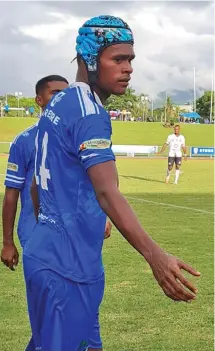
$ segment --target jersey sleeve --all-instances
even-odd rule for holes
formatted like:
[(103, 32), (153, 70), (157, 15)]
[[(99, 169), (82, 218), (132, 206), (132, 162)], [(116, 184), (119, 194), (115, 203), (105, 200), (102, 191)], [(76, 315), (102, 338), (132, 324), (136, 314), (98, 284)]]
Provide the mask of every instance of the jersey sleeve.
[(25, 151), (21, 146), (21, 144), (17, 143), (13, 143), (15, 144), (12, 144), (10, 149), (8, 162), (6, 171), (5, 186), (7, 187), (19, 189), (21, 190), (23, 188), (25, 180), (26, 170)]
[(171, 141), (171, 135), (169, 135), (166, 141), (166, 144), (169, 145)]
[(76, 124), (74, 130), (74, 150), (76, 155), (86, 170), (90, 167), (97, 164), (102, 163), (113, 160), (115, 161), (115, 157), (111, 147), (112, 146), (111, 137), (112, 131), (110, 119), (108, 115), (105, 110), (101, 109), (99, 114), (89, 115), (79, 120)]

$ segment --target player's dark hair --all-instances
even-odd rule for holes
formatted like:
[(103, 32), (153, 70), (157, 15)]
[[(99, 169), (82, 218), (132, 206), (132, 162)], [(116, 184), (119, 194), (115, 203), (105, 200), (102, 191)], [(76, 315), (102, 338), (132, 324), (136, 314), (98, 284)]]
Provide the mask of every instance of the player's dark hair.
[(180, 129), (180, 124), (179, 126), (178, 124), (174, 126), (174, 128), (179, 127)]
[(64, 82), (68, 84), (69, 84), (66, 78), (63, 77), (59, 75), (50, 75), (45, 77), (44, 77), (38, 81), (35, 87), (36, 95), (38, 95), (41, 91), (42, 90), (46, 87), (49, 82), (57, 81)]

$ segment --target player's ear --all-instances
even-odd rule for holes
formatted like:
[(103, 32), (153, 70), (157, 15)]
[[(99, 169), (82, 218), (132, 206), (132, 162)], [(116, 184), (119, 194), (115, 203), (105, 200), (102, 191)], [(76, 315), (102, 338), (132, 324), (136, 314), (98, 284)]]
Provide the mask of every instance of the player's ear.
[(43, 103), (42, 98), (40, 95), (38, 95), (35, 97), (35, 101), (38, 106), (43, 107)]

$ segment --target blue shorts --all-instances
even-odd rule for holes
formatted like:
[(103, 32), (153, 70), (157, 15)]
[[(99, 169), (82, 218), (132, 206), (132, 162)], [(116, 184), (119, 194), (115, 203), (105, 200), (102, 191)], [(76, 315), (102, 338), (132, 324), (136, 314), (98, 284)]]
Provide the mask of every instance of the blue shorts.
[(100, 333), (99, 315), (99, 312), (97, 312), (96, 317), (96, 319), (94, 323), (92, 332), (91, 333), (90, 337), (88, 341), (88, 347), (94, 349), (101, 349), (102, 347), (102, 341)]
[(66, 279), (46, 268), (39, 263), (24, 255), (23, 259), (28, 305), (29, 314), (33, 338), (36, 351), (85, 351), (89, 345), (96, 348), (97, 346), (92, 344), (100, 341), (100, 336), (98, 320), (98, 310), (103, 297), (104, 287), (104, 277), (97, 282), (92, 284), (86, 284), (74, 282)]

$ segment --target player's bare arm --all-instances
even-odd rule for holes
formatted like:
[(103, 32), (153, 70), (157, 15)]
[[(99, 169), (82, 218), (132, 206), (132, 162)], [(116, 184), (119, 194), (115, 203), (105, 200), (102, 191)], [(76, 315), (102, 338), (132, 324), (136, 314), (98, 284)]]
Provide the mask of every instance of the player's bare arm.
[(19, 189), (10, 188), (6, 187), (5, 194), (3, 202), (2, 219), (3, 227), (3, 247), (1, 253), (1, 261), (8, 267), (12, 270), (14, 270), (14, 267), (18, 265), (19, 255), (17, 249), (14, 243), (14, 238), (13, 236), (15, 219), (16, 215), (18, 198), (19, 198)]
[(186, 146), (182, 146), (182, 148), (184, 155), (184, 159), (186, 162), (187, 158), (187, 151)]
[(157, 153), (160, 154), (164, 152), (168, 144), (166, 143), (164, 143), (160, 151), (160, 152)]
[(31, 196), (33, 204), (35, 216), (36, 218), (36, 220), (38, 220), (39, 210), (39, 200), (37, 186), (35, 176), (34, 176), (32, 181), (31, 190)]
[[(183, 301), (187, 302), (195, 299), (197, 292), (197, 290), (193, 284), (187, 280), (181, 272), (182, 268), (194, 276), (198, 276), (201, 274), (179, 259), (164, 252), (152, 239), (141, 226), (135, 214), (126, 200), (117, 188), (117, 171), (114, 160), (108, 162), (96, 165), (89, 168), (88, 173), (94, 187), (96, 195), (101, 207), (121, 233), (128, 241), (146, 260), (149, 264), (157, 281), (167, 296), (176, 301)], [(189, 292), (186, 288), (187, 288), (191, 291)]]

